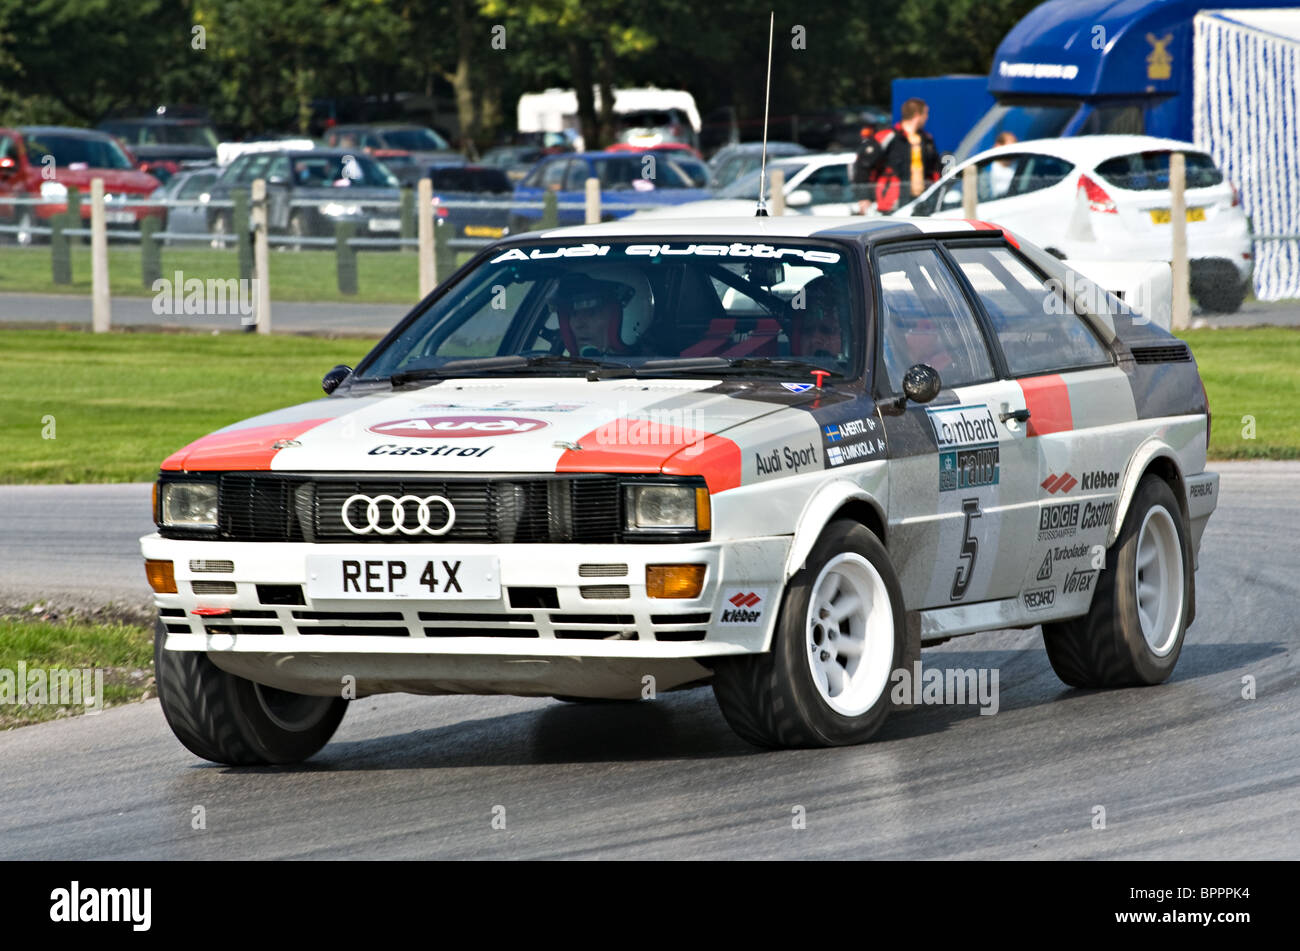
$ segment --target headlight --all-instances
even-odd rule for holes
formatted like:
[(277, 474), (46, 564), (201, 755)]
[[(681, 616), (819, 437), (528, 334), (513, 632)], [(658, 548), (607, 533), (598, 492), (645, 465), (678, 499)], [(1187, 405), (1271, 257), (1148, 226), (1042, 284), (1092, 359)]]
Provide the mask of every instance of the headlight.
[(324, 215), (332, 217), (360, 215), (361, 211), (360, 205), (356, 204), (347, 204), (335, 202), (330, 202), (320, 207), (321, 211)]
[(178, 527), (215, 530), (217, 526), (217, 510), (218, 492), (216, 483), (186, 482), (164, 483), (161, 488), (161, 525), (168, 527)]
[(46, 181), (41, 184), (40, 191), (41, 198), (54, 199), (61, 199), (66, 198), (68, 189), (66, 185), (53, 181)]
[[(632, 530), (697, 530), (701, 528), (699, 501), (702, 495), (706, 514), (708, 505), (707, 489), (691, 486), (656, 484), (639, 484), (625, 486), (626, 528)], [(703, 526), (707, 529), (707, 515)]]

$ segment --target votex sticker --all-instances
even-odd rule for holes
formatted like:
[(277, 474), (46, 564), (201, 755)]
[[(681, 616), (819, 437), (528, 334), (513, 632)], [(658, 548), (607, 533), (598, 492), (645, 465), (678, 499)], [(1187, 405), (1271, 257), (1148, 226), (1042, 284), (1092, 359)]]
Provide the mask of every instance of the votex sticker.
[(504, 436), (535, 431), (548, 426), (547, 422), (535, 419), (511, 416), (478, 415), (464, 416), (421, 417), (393, 420), (367, 426), (368, 431), (381, 435), (420, 438), (464, 438), (494, 436)]

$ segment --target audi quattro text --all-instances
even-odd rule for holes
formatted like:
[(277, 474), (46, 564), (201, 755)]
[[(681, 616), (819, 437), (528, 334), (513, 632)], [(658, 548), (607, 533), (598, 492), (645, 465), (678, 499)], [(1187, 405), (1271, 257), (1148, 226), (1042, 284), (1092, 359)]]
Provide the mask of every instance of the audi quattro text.
[(299, 762), (326, 744), (353, 698), (385, 692), (505, 694), (623, 700), (709, 683), (729, 724), (748, 741), (767, 747), (840, 745), (868, 740), (899, 701), (894, 674), (915, 669), (922, 644), (976, 631), (1041, 625), (1050, 662), (1066, 684), (1097, 687), (1159, 683), (1171, 674), (1195, 611), (1194, 572), (1201, 536), (1218, 497), (1218, 475), (1204, 471), (1211, 413), (1189, 348), (1025, 241), (981, 221), (758, 218), (614, 223), (521, 235), (490, 246), (416, 307), (355, 368), (337, 367), (324, 377), (325, 398), (237, 423), (194, 442), (162, 462), (155, 494), (156, 531), (140, 542), (158, 611), (156, 656), (160, 701), (173, 732), (197, 756), (229, 764)]

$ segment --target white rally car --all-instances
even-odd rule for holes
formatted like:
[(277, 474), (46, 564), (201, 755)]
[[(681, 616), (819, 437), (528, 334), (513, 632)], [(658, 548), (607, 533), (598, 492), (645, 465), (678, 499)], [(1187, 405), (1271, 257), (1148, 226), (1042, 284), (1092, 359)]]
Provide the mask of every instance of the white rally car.
[(141, 541), (159, 613), (155, 661), (162, 709), (178, 738), (198, 756), (230, 764), (297, 762), (322, 748), (353, 698), (390, 691), (628, 699), (711, 681), (724, 716), (743, 737), (766, 747), (847, 744), (869, 739), (892, 707), (891, 672), (912, 669), (922, 644), (981, 630), (1041, 626), (1051, 664), (1068, 685), (1155, 684), (1170, 676), (1195, 609), (1194, 566), (1201, 536), (1218, 497), (1218, 475), (1205, 471), (1210, 412), (1190, 350), (1036, 248), (982, 222), (798, 217), (615, 223), (518, 236), (489, 247), (412, 311), (355, 369), (335, 368), (325, 379), (326, 398), (244, 421), (196, 441), (162, 463), (154, 506), (158, 530)]

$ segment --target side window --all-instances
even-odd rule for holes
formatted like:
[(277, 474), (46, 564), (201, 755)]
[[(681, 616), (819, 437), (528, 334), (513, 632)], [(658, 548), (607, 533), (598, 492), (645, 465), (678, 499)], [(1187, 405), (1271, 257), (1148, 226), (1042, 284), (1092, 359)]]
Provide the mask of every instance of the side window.
[(18, 160), (16, 145), (13, 139), (7, 136), (0, 136), (0, 159), (9, 158), (16, 164)]
[(884, 253), (878, 257), (881, 286), (881, 339), (884, 367), (890, 393), (901, 393), (903, 375), (913, 365), (926, 364), (937, 370), (945, 388), (987, 381), (994, 377), (991, 360), (976, 319), (957, 282), (936, 250), (926, 248)]
[(1104, 365), (1111, 362), (1108, 353), (1086, 325), (1063, 300), (1059, 291), (1054, 289), (1007, 247), (965, 247), (954, 245), (949, 250), (982, 302), (991, 319), (1012, 375), (1018, 377), (1074, 368)]
[(585, 162), (577, 161), (569, 161), (562, 190), (580, 192), (584, 191), (587, 175), (587, 168)]
[(290, 170), (289, 157), (283, 155), (276, 158), (271, 164), (267, 171), (267, 179), (276, 179), (285, 183), (289, 182)]
[(215, 177), (210, 174), (194, 174), (187, 178), (176, 197), (182, 200), (194, 200), (209, 189), (213, 183)]
[(547, 164), (542, 170), (541, 187), (559, 190), (563, 182), (566, 168), (570, 163), (562, 160), (558, 160)]
[(260, 177), (264, 177), (265, 171), (271, 160), (271, 155), (267, 153), (253, 155), (247, 164), (241, 169), (238, 179), (239, 183), (250, 183)]
[(814, 203), (820, 203), (847, 200), (849, 180), (849, 166), (845, 164), (822, 167), (813, 172), (801, 183), (800, 187), (810, 191)]
[(1030, 155), (1016, 173), (1013, 190), (1013, 194), (1020, 195), (1026, 194), (1056, 185), (1065, 179), (1074, 168), (1073, 164), (1063, 159), (1054, 156), (1040, 155)]

